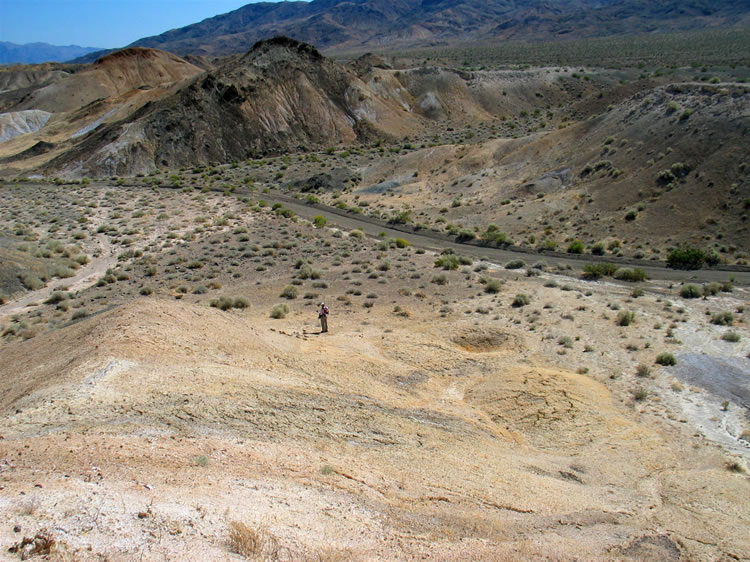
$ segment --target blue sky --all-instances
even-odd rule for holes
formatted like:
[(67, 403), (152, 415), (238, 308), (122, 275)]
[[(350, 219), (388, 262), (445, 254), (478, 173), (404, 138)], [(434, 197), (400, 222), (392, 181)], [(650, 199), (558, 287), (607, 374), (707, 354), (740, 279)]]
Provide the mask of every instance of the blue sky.
[(185, 26), (219, 14), (225, 13), (257, 0), (0, 0), (0, 40), (21, 44), (36, 42), (43, 42), (55, 45), (77, 45), (90, 47), (109, 48), (122, 47), (140, 38), (158, 34), (171, 29)]

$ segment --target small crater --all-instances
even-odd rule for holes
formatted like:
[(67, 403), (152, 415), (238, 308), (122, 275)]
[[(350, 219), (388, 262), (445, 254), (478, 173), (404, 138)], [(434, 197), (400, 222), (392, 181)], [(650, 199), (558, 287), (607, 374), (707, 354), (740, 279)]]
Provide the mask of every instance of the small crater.
[(452, 338), (453, 342), (466, 351), (478, 353), (484, 353), (519, 347), (517, 338), (510, 334), (497, 329), (489, 328), (470, 328), (464, 330)]

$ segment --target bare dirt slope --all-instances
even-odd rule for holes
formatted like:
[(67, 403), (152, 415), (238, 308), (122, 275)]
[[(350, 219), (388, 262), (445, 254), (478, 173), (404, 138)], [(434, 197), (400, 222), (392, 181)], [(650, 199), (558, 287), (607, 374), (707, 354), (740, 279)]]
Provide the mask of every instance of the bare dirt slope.
[[(696, 448), (687, 429), (660, 427), (624, 408), (601, 381), (552, 364), (522, 331), (493, 322), (454, 319), (426, 321), (423, 310), (401, 323), (377, 314), (365, 323), (345, 311), (331, 319), (332, 333), (319, 336), (309, 312), (276, 322), (259, 312), (232, 313), (176, 302), (141, 300), (50, 335), (4, 347), (2, 374), (1, 509), (7, 522), (21, 525), (25, 533), (47, 526), (78, 560), (105, 554), (111, 559), (227, 556), (229, 521), (240, 520), (277, 541), (284, 558), (343, 556), (349, 559), (529, 559), (711, 559), (749, 556), (747, 478), (726, 471), (712, 448)], [(3, 545), (19, 540), (8, 524), (0, 530)]]

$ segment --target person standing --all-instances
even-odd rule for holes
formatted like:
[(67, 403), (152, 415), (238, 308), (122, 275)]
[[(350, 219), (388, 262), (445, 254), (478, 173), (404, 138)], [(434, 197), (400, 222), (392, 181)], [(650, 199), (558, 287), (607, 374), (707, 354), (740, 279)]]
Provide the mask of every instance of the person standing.
[(329, 332), (328, 331), (327, 319), (329, 314), (329, 309), (324, 302), (320, 303), (319, 317), (321, 325), (321, 333)]

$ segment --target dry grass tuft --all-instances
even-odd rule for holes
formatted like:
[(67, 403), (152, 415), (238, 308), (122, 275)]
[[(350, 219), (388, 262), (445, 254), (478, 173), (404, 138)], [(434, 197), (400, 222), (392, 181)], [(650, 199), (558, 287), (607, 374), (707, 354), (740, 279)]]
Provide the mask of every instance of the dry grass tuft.
[(244, 557), (256, 560), (278, 560), (281, 549), (278, 540), (268, 529), (263, 526), (252, 528), (239, 521), (232, 521), (229, 523), (230, 533), (230, 547), (232, 551)]

